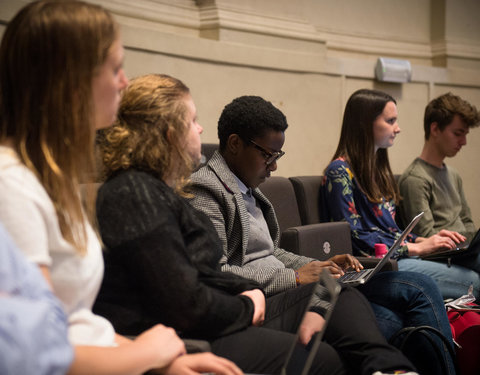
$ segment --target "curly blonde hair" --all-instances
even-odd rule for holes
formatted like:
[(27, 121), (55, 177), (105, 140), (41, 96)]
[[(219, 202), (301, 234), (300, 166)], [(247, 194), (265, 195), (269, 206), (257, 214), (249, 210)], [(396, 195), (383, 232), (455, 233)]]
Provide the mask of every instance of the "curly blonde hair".
[(194, 166), (194, 162), (185, 148), (185, 139), (188, 129), (185, 99), (190, 95), (190, 90), (183, 82), (167, 75), (157, 74), (150, 74), (133, 79), (123, 93), (117, 119), (111, 128), (103, 130), (98, 142), (104, 165), (104, 173), (107, 178), (119, 170), (127, 169), (132, 167), (153, 173), (162, 180), (171, 179), (175, 180), (175, 189), (179, 194), (186, 195), (184, 188), (186, 184)]

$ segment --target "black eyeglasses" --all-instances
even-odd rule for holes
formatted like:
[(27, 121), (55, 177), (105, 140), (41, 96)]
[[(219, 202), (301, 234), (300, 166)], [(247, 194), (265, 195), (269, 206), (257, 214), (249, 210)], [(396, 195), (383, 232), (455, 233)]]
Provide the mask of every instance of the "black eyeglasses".
[(255, 148), (261, 152), (265, 160), (265, 163), (267, 166), (271, 164), (281, 158), (286, 153), (283, 151), (270, 152), (250, 139), (249, 141)]

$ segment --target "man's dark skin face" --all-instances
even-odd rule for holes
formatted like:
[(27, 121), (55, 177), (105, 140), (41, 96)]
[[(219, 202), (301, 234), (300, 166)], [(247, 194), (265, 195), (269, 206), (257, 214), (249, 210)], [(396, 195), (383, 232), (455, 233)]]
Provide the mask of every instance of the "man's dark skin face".
[[(228, 139), (223, 155), (229, 167), (236, 176), (249, 188), (256, 188), (269, 177), (271, 173), (277, 169), (277, 162), (275, 161), (267, 166), (265, 160), (267, 155), (256, 147), (250, 142), (244, 142), (237, 134), (232, 134)], [(252, 139), (256, 144), (267, 151), (272, 153), (280, 151), (283, 146), (285, 139), (285, 134), (281, 131), (268, 130), (265, 134), (259, 137)]]

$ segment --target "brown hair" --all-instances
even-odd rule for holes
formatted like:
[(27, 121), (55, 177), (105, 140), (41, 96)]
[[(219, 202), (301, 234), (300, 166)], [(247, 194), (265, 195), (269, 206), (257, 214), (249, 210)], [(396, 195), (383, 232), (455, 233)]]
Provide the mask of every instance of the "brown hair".
[(179, 80), (168, 75), (150, 74), (133, 79), (123, 93), (118, 114), (118, 118), (113, 127), (104, 130), (99, 142), (107, 177), (119, 170), (132, 167), (153, 173), (158, 177), (162, 179), (174, 177), (177, 192), (182, 194), (188, 178), (192, 172), (193, 162), (184, 146), (186, 136), (188, 129), (186, 116), (187, 110), (184, 99), (190, 94), (189, 88)]
[[(0, 49), (0, 141), (10, 140), (23, 163), (36, 174), (54, 204), (63, 236), (81, 253), (86, 251), (87, 242), (84, 211), (79, 193), (79, 182), (94, 170), (94, 120), (92, 92), (93, 77), (107, 57), (110, 47), (118, 37), (118, 28), (111, 15), (99, 6), (76, 1), (47, 1), (29, 3), (11, 20), (5, 32)], [(87, 213), (92, 219), (94, 209), (93, 198), (89, 198)]]
[(332, 160), (342, 157), (348, 162), (360, 188), (371, 202), (381, 202), (382, 198), (393, 199), (398, 203), (399, 197), (398, 189), (390, 167), (387, 149), (379, 149), (375, 153), (375, 146), (373, 128), (374, 121), (383, 111), (388, 102), (396, 103), (395, 99), (386, 93), (376, 90), (362, 89), (353, 93), (348, 100), (345, 108), (339, 144)]
[(432, 123), (437, 122), (439, 129), (442, 131), (452, 122), (455, 115), (458, 115), (469, 128), (478, 126), (480, 121), (480, 116), (475, 106), (472, 105), (458, 96), (454, 95), (450, 92), (436, 98), (429, 103), (425, 109), (424, 122), (425, 139), (428, 140), (430, 135), (430, 127)]

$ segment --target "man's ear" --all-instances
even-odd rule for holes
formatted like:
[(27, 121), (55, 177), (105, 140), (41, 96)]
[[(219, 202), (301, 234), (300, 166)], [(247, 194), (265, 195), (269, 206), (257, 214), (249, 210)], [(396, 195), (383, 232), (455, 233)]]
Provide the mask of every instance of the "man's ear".
[(232, 134), (228, 137), (226, 147), (227, 151), (234, 155), (238, 154), (238, 153), (240, 149), (243, 145), (243, 141), (241, 139), (238, 135), (239, 134)]
[(438, 125), (438, 122), (432, 122), (430, 125), (430, 133), (431, 137), (432, 135), (434, 136), (438, 135), (441, 131)]

